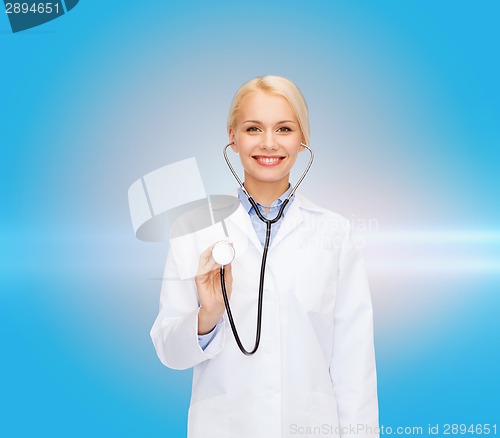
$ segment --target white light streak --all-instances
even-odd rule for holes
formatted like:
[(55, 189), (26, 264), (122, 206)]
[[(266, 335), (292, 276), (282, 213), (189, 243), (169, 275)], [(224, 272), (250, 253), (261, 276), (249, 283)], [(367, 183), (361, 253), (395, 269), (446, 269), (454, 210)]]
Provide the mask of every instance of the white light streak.
[(469, 274), (500, 273), (500, 231), (496, 230), (396, 230), (389, 232), (373, 232), (359, 235), (365, 244), (363, 250), (370, 271), (389, 273)]

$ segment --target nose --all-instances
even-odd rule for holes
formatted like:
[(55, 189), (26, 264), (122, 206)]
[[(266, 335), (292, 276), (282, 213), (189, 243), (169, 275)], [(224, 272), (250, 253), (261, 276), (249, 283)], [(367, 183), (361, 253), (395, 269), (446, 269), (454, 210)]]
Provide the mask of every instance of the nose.
[(267, 131), (262, 134), (261, 148), (268, 150), (272, 150), (274, 151), (278, 149), (278, 145), (273, 131)]

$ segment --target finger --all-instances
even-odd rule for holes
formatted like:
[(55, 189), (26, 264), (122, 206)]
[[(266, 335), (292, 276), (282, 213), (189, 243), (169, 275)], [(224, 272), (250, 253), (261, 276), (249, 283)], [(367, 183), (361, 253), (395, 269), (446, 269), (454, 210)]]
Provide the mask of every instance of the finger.
[(225, 265), (224, 269), (225, 273), (225, 277), (228, 281), (232, 282), (232, 264), (227, 264), (229, 265)]
[(213, 248), (215, 245), (215, 243), (214, 243), (206, 249), (200, 254), (200, 263), (207, 263), (211, 258), (212, 260), (212, 252)]
[(209, 247), (200, 254), (199, 266), (197, 276), (204, 275), (216, 269), (218, 266), (213, 259), (212, 254), (212, 250), (215, 244), (215, 243)]
[(230, 297), (232, 293), (232, 284), (233, 280), (232, 273), (232, 268), (231, 264), (225, 266), (224, 271), (224, 281), (229, 298)]
[(210, 258), (203, 264), (199, 266), (200, 270), (205, 273), (207, 273), (218, 269), (220, 266), (216, 264), (214, 260), (211, 258)]

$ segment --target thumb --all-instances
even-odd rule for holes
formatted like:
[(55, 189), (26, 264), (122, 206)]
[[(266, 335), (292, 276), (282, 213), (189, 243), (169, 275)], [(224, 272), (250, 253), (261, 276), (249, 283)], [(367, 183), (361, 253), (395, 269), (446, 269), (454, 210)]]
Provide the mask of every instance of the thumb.
[(232, 265), (230, 264), (224, 266), (224, 272), (226, 281), (231, 282), (232, 282)]

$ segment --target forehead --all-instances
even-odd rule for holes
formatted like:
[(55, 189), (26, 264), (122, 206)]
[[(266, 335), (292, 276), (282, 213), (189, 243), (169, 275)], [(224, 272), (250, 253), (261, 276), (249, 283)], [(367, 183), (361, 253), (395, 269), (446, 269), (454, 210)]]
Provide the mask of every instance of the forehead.
[(258, 119), (261, 118), (275, 118), (283, 120), (285, 116), (289, 119), (296, 120), (295, 114), (292, 108), (288, 102), (283, 96), (268, 93), (258, 90), (249, 93), (242, 98), (239, 105), (239, 118), (246, 118), (250, 117)]

